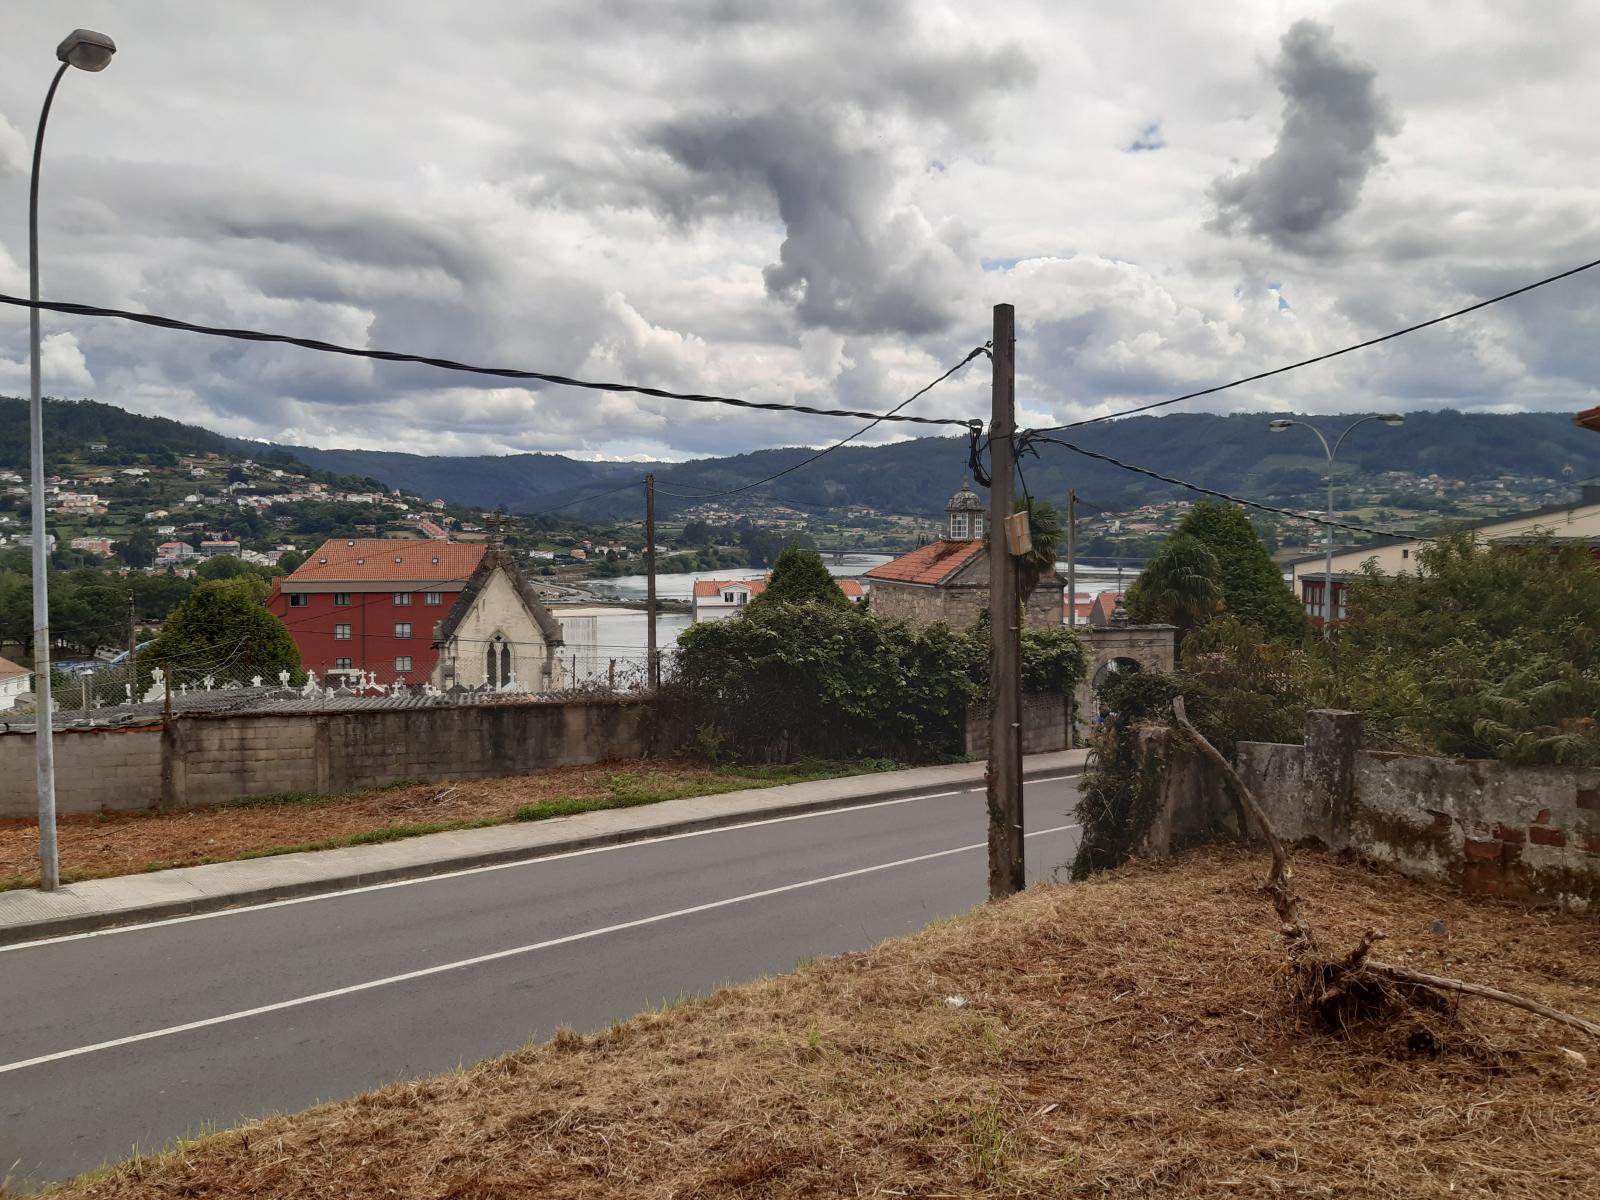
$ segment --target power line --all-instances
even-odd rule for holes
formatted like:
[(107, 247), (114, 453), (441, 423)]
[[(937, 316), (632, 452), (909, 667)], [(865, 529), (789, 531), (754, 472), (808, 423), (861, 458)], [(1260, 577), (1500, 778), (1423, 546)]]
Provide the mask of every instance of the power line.
[[(1390, 530), (1379, 530), (1326, 517), (1319, 517), (1254, 501), (1163, 474), (1148, 468), (1123, 462), (1108, 455), (1081, 447), (1061, 439), (1042, 436), (1036, 431), (1024, 431), (1016, 436), (1027, 441), (1059, 445), (1082, 455), (1102, 461), (1119, 468), (1199, 493), (1251, 508), (1318, 524), (1386, 538), (1401, 536)], [(1417, 541), (1426, 541), (1430, 539), (1418, 537)]]
[(1053, 432), (1125, 417), (1221, 392), (1374, 346), (1473, 312), (1600, 266), (1600, 258), (1425, 321), (1330, 352), (1248, 376), (1237, 380), (1105, 415), (1043, 428), (1038, 432)]
[(111, 318), (155, 327), (235, 340), (284, 344), (319, 352), (389, 362), (414, 363), (451, 371), (502, 378), (528, 380), (602, 392), (625, 392), (657, 398), (733, 406), (738, 408), (870, 420), (875, 423), (887, 420), (935, 426), (968, 426), (962, 419), (882, 414), (855, 410), (825, 409), (807, 405), (757, 401), (709, 394), (676, 392), (643, 385), (595, 382), (546, 372), (468, 364), (454, 360), (402, 352), (357, 348), (301, 337), (244, 329), (209, 326), (159, 315), (67, 302), (33, 301), (0, 292), (0, 303), (75, 316)]
[(884, 421), (894, 419), (901, 410), (949, 378), (978, 356), (988, 353), (988, 346), (975, 347), (966, 357), (886, 413), (850, 435), (796, 463), (764, 478), (732, 489), (695, 496), (689, 496), (657, 489), (657, 493), (680, 499), (710, 500), (734, 495), (754, 489), (804, 467), (859, 438)]

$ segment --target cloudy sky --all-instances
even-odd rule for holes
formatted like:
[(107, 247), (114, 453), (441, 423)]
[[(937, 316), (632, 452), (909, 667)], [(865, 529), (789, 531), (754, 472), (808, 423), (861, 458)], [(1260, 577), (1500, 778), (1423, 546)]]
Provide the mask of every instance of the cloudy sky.
[[(76, 24), (111, 33), (120, 51), (103, 75), (70, 72), (56, 100), (45, 156), (42, 251), (44, 296), (537, 370), (771, 399), (878, 409), (897, 403), (987, 337), (994, 302), (1017, 305), (1020, 403), (1030, 424), (1115, 410), (1326, 351), (1600, 255), (1600, 4), (1544, 0), (1533, 22), (1516, 6), (1464, 0), (1364, 3), (977, 0), (341, 0), (6, 1), (0, 32), (0, 291), (26, 294), (26, 191), (32, 133), (59, 39)], [(528, 392), (453, 376), (107, 323), (47, 317), (46, 390), (282, 441), (447, 453), (549, 450), (585, 456), (681, 458), (843, 437), (848, 423), (549, 389)], [(1600, 401), (1600, 270), (1403, 342), (1216, 398), (1211, 408), (1574, 410)], [(983, 362), (920, 401), (917, 412), (967, 417), (988, 411)], [(26, 316), (0, 311), (0, 393), (26, 394)]]

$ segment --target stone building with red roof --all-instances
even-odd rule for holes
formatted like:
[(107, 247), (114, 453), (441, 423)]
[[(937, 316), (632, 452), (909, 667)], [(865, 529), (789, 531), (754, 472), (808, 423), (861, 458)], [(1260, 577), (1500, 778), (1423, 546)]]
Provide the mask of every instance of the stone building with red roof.
[[(989, 603), (989, 567), (985, 538), (986, 513), (981, 498), (965, 483), (947, 504), (945, 537), (872, 569), (863, 575), (870, 585), (872, 611), (878, 615), (923, 624), (943, 623), (955, 629), (972, 626)], [(1060, 628), (1064, 622), (1063, 581), (1053, 573), (1041, 579), (1026, 606), (1026, 623), (1033, 628)]]

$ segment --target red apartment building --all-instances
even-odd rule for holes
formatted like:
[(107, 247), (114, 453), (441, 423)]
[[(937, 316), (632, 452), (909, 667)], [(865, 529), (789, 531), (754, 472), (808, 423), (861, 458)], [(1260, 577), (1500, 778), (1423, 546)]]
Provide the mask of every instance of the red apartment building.
[(438, 655), (433, 643), (435, 625), (443, 619), (486, 553), (484, 544), (368, 539), (330, 539), (289, 576), (276, 578), (265, 606), (286, 624), (299, 649), (303, 667), (323, 678), (338, 672), (370, 671), (380, 683), (422, 684), (430, 680)]

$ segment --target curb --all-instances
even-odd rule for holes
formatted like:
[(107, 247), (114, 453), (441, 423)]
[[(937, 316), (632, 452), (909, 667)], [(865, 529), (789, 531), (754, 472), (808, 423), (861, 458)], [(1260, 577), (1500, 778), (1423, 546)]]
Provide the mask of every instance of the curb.
[[(849, 808), (859, 805), (914, 796), (938, 784), (898, 787), (861, 796), (799, 801), (754, 812), (734, 812), (674, 821), (646, 828), (579, 836), (541, 845), (459, 853), (435, 860), (359, 871), (307, 880), (287, 880), (282, 883), (190, 899), (162, 901), (107, 912), (78, 914), (0, 926), (0, 948), (49, 938), (142, 924), (175, 917), (196, 915), (342, 891), (376, 884), (448, 874), (473, 868), (532, 861), (580, 851), (643, 842), (663, 837), (729, 827), (776, 818)], [(1023, 781), (1079, 775), (1084, 767), (1080, 765), (1024, 770)], [(954, 782), (983, 782), (981, 777)]]

